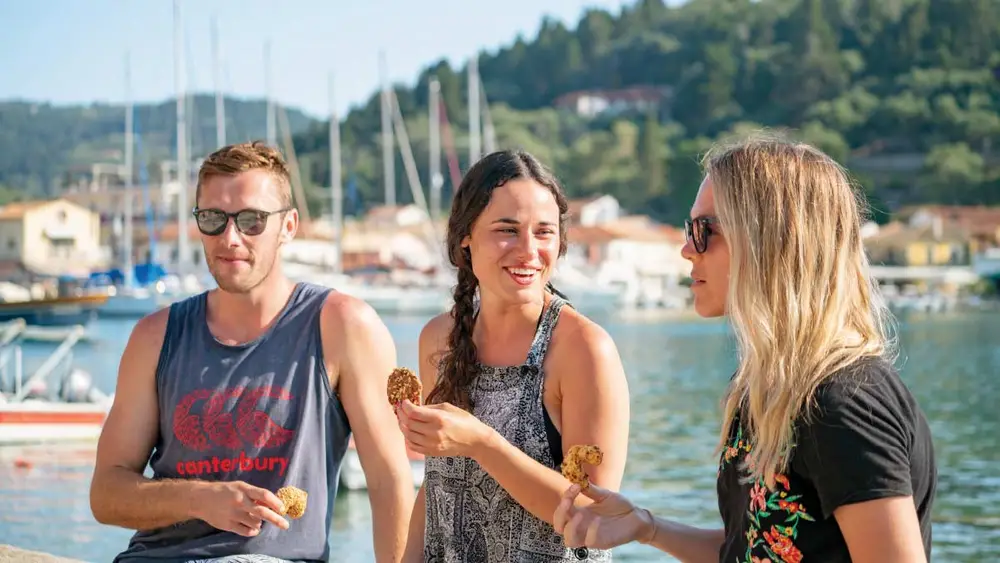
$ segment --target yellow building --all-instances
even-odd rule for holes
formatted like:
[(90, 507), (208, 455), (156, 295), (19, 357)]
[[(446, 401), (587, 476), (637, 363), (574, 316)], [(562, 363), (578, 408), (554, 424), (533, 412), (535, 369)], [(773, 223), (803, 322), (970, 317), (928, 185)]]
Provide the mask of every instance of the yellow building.
[(968, 232), (954, 225), (939, 220), (927, 225), (913, 226), (897, 222), (886, 225), (875, 235), (865, 240), (865, 246), (872, 264), (891, 266), (955, 266), (970, 264), (969, 239)]
[(898, 214), (899, 220), (904, 221), (911, 226), (933, 225), (937, 222), (957, 228), (966, 233), (970, 252), (973, 256), (990, 249), (1000, 247), (1000, 206), (962, 206), (924, 205), (904, 208)]
[(0, 260), (8, 267), (4, 270), (11, 271), (13, 266), (31, 273), (46, 275), (73, 274), (88, 274), (93, 268), (103, 266), (106, 262), (106, 255), (100, 244), (101, 223), (99, 214), (62, 198), (53, 200), (11, 203), (0, 208)]

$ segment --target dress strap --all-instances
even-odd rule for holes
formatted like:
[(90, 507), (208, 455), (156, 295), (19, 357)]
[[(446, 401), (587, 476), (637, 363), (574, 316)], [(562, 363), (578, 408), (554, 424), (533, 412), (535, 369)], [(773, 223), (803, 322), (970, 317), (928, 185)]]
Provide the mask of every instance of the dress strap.
[(562, 298), (553, 294), (547, 307), (543, 310), (540, 321), (527, 357), (527, 365), (541, 368), (544, 360), (553, 331), (565, 302)]

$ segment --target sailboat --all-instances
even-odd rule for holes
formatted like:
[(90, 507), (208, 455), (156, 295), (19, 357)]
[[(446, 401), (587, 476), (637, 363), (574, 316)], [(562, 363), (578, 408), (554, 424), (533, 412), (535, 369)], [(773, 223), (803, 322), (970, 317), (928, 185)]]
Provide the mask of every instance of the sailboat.
[[(340, 150), (339, 121), (335, 105), (333, 79), (331, 75), (330, 82), (331, 113), (330, 123), (331, 195), (336, 257), (332, 270), (305, 274), (298, 277), (330, 287), (363, 300), (379, 312), (397, 314), (433, 315), (447, 310), (451, 304), (450, 291), (428, 280), (421, 284), (414, 284), (366, 282), (343, 271), (343, 207), (342, 166)], [(397, 99), (384, 78), (384, 65), (383, 61), (382, 119), (383, 166), (387, 205), (395, 205), (394, 159), (395, 137), (400, 139), (399, 145), (414, 202), (426, 212), (428, 208)], [(440, 248), (439, 236), (434, 230), (434, 223), (424, 223), (424, 234), (432, 249)], [(439, 263), (444, 256), (438, 256)]]
[[(106, 284), (107, 300), (97, 311), (100, 317), (115, 317), (138, 318), (170, 305), (180, 295), (173, 291), (163, 280), (166, 274), (162, 267), (154, 263), (135, 265), (133, 261), (134, 156), (137, 139), (134, 112), (134, 105), (131, 95), (131, 66), (129, 58), (126, 54), (125, 69), (126, 101), (124, 163), (124, 201), (121, 219), (124, 248), (122, 259), (121, 284)], [(95, 272), (90, 278), (98, 283), (108, 281), (109, 277), (117, 277), (115, 272)], [(148, 217), (151, 213), (148, 197), (148, 182), (144, 181), (143, 186), (147, 201), (146, 211)], [(155, 237), (154, 229), (149, 229), (150, 241)], [(137, 276), (141, 278), (141, 284), (136, 283)]]

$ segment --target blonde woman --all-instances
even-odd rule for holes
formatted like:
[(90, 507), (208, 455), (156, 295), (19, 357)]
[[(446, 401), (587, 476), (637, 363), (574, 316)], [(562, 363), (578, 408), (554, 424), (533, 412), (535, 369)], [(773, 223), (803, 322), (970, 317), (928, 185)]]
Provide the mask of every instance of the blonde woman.
[(709, 531), (657, 518), (620, 495), (592, 485), (584, 494), (593, 504), (573, 506), (580, 492), (575, 486), (568, 489), (554, 515), (554, 524), (568, 546), (607, 548), (635, 541), (649, 544), (685, 562), (767, 563), (832, 562), (924, 562), (931, 557), (931, 507), (935, 494), (936, 470), (930, 432), (923, 413), (893, 368), (887, 309), (872, 283), (860, 233), (862, 217), (859, 200), (841, 166), (813, 147), (771, 139), (754, 139), (715, 151), (706, 158), (707, 172), (686, 224), (687, 241), (681, 253), (691, 262), (696, 312), (705, 317), (727, 316), (738, 340), (739, 365), (725, 396), (717, 486), (723, 528)]

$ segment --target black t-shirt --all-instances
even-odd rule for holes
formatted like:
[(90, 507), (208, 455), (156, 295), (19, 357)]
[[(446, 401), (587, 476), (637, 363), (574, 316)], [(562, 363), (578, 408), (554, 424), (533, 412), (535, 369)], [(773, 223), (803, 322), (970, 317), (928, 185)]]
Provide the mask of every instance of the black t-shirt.
[(892, 366), (886, 360), (866, 359), (832, 376), (817, 389), (812, 418), (797, 421), (791, 463), (787, 471), (777, 477), (776, 489), (770, 492), (762, 482), (746, 483), (740, 468), (751, 446), (737, 416), (728, 446), (722, 453), (717, 484), (720, 511), (725, 524), (725, 540), (720, 551), (720, 563), (750, 563), (851, 562), (849, 551), (833, 513), (839, 506), (887, 497), (912, 495), (916, 506), (925, 550), (929, 561), (931, 548), (931, 506), (935, 495), (936, 471), (930, 431), (924, 415)]

